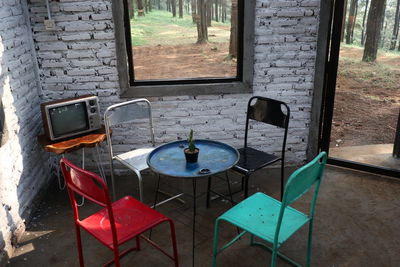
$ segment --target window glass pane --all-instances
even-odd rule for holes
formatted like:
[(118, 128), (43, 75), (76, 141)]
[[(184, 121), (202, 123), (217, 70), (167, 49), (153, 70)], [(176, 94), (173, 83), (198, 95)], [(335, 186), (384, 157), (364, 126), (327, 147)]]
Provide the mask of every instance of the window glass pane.
[(332, 124), (329, 147), (329, 155), (335, 158), (359, 164), (367, 164), (371, 166), (387, 168), (400, 171), (400, 162), (395, 155), (400, 152), (399, 122), (400, 92), (400, 49), (398, 40), (399, 18), (394, 16), (400, 7), (400, 1), (362, 1), (350, 0), (346, 7), (347, 15), (343, 17), (344, 33), (340, 36), (332, 36), (332, 38), (342, 38), (340, 45), (336, 84), (334, 92), (334, 102)]
[(238, 71), (237, 61), (238, 49), (238, 15), (237, 0), (128, 0), (131, 32), (133, 67), (135, 81), (218, 78), (236, 78)]

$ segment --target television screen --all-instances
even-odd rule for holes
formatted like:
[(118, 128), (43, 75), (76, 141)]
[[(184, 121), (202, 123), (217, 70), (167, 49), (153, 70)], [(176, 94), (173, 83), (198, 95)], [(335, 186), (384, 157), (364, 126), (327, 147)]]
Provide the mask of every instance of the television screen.
[(50, 108), (49, 111), (51, 123), (53, 130), (54, 136), (57, 137), (67, 134), (88, 129), (89, 128), (89, 124), (87, 120), (87, 116), (86, 105), (83, 101), (82, 103), (77, 103), (60, 107)]

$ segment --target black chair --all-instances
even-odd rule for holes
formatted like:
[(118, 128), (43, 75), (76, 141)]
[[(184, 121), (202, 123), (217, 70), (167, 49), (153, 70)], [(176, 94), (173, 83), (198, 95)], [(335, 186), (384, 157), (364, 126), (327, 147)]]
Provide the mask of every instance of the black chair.
[[(248, 183), (250, 175), (256, 171), (264, 167), (272, 164), (281, 160), (281, 200), (282, 198), (284, 189), (284, 163), (286, 142), (290, 115), (290, 110), (287, 104), (281, 101), (258, 96), (250, 97), (248, 104), (244, 142), (244, 147), (239, 149), (240, 157), (239, 161), (232, 169), (242, 175), (242, 186), (240, 191), (244, 190), (244, 198), (248, 198)], [(248, 141), (249, 121), (251, 120), (257, 121), (278, 127), (284, 129), (281, 155), (279, 156), (267, 153), (248, 146)], [(209, 205), (210, 191), (224, 197), (224, 196), (210, 189), (211, 185), (211, 177), (208, 181), (207, 208)]]

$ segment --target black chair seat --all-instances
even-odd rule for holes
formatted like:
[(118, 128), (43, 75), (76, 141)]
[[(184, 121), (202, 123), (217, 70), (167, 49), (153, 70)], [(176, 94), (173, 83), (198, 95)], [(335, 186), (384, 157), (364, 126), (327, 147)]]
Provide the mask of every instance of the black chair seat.
[(248, 175), (259, 169), (278, 161), (282, 158), (262, 151), (260, 151), (250, 147), (245, 147), (247, 148), (242, 148), (238, 149), (240, 154), (240, 158), (238, 162), (232, 169), (244, 175)]

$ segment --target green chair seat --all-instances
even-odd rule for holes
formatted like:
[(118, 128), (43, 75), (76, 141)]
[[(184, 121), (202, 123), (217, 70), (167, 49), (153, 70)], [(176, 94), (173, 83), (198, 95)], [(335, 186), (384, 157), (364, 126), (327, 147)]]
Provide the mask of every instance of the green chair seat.
[[(257, 236), (273, 244), (278, 219), (281, 206), (281, 202), (262, 193), (256, 193), (232, 208), (219, 217), (220, 220), (224, 220), (229, 222), (248, 232)], [(309, 217), (303, 213), (291, 207), (287, 206), (284, 211), (282, 223), (278, 239), (278, 247), (282, 244), (300, 228), (309, 221)]]

